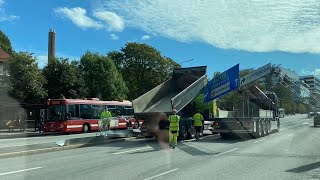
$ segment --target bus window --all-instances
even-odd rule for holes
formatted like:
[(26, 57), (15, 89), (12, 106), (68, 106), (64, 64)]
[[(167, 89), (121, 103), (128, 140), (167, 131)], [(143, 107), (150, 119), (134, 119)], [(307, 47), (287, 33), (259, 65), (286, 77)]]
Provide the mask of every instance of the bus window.
[(80, 117), (84, 119), (92, 119), (91, 106), (85, 104), (81, 104), (80, 107)]
[(123, 109), (123, 113), (121, 114), (128, 116), (132, 115), (133, 113), (133, 108), (129, 107), (131, 108), (125, 108)]
[(100, 116), (103, 110), (103, 106), (101, 105), (91, 105), (81, 104), (80, 107), (80, 117), (84, 119), (100, 119)]
[(103, 106), (101, 105), (93, 105), (91, 106), (92, 108), (92, 118), (95, 119), (99, 119), (101, 114), (103, 110)]
[(79, 105), (75, 104), (77, 105), (70, 105), (66, 106), (68, 107), (68, 114), (70, 114), (70, 118), (72, 119), (76, 119), (80, 117), (80, 111), (79, 113), (80, 109), (79, 111)]
[(49, 106), (49, 115), (50, 119), (48, 120), (53, 121), (61, 121), (66, 119), (66, 106), (62, 105), (53, 105)]

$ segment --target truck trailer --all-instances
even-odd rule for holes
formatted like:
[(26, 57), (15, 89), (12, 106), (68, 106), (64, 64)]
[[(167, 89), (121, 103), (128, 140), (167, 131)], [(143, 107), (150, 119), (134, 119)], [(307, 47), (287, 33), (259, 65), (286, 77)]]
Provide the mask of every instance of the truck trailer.
[(263, 92), (256, 86), (252, 86), (245, 89), (237, 91), (238, 95), (243, 97), (241, 103), (231, 111), (224, 112), (223, 114), (227, 114), (226, 117), (216, 118), (209, 119), (213, 122), (213, 128), (212, 132), (216, 133), (220, 133), (221, 137), (226, 137), (235, 134), (248, 134), (255, 138), (257, 138), (269, 135), (273, 131), (280, 131), (280, 123), (278, 111), (278, 99), (277, 95), (273, 92)]
[(197, 67), (174, 69), (173, 71), (172, 78), (159, 85), (131, 102), (133, 103), (134, 114), (136, 118), (144, 120), (141, 129), (141, 135), (147, 137), (155, 137), (159, 138), (160, 134), (168, 135), (168, 129), (169, 123), (167, 118), (171, 114), (173, 109), (176, 109), (180, 117), (179, 138), (181, 140), (189, 138), (194, 135), (194, 130), (192, 124), (192, 117), (195, 112), (195, 105), (192, 101), (201, 93), (207, 82), (206, 70), (207, 66), (201, 66)]

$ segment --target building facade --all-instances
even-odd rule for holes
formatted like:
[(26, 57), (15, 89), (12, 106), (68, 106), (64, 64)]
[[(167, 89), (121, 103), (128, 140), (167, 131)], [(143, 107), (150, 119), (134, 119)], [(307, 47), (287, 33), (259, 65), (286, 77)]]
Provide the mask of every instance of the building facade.
[[(314, 97), (315, 95), (319, 100), (320, 98), (320, 79), (313, 75), (310, 75), (306, 76), (300, 76), (299, 80), (308, 85), (308, 88)], [(320, 102), (314, 102), (316, 103), (315, 105), (316, 107), (320, 107)]]
[(5, 75), (7, 75), (7, 72), (4, 66), (5, 61), (9, 59), (10, 57), (10, 55), (0, 48), (0, 76)]
[(299, 102), (304, 100), (302, 99), (306, 99), (310, 97), (311, 92), (308, 88), (308, 84), (304, 83), (305, 82), (300, 81), (300, 79), (299, 75), (295, 72), (289, 69), (280, 67), (281, 73), (287, 77), (294, 82), (292, 82), (290, 86), (292, 93), (292, 97), (295, 102)]

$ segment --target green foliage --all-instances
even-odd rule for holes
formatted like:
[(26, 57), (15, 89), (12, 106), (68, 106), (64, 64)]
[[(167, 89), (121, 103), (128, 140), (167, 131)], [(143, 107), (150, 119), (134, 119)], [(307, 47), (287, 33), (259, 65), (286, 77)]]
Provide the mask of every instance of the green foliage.
[(134, 99), (170, 78), (172, 72), (174, 68), (180, 67), (180, 65), (175, 62), (171, 59), (167, 57), (162, 56), (160, 52), (156, 49), (146, 44), (132, 43), (127, 43), (125, 47), (121, 48), (120, 52), (114, 51), (110, 52), (108, 55), (112, 60), (115, 64), (121, 73), (129, 90), (129, 98), (130, 100)]
[(63, 98), (61, 97), (70, 98), (83, 98), (86, 96), (87, 90), (85, 86), (83, 78), (78, 67), (78, 62), (74, 61), (69, 62), (69, 60), (60, 58), (61, 59), (53, 59), (43, 70), (44, 77), (46, 78), (47, 82), (45, 86), (48, 91), (48, 98)]
[(38, 68), (38, 64), (36, 63), (36, 59), (29, 53), (25, 52), (13, 53), (11, 60), (8, 60), (9, 64), (9, 71), (11, 83), (10, 89), (9, 93), (15, 98), (19, 101), (23, 103), (41, 103), (47, 95), (47, 91), (43, 88), (46, 81)]
[(9, 39), (0, 29), (0, 48), (9, 54), (12, 55), (14, 51), (13, 51), (10, 40)]
[(127, 98), (128, 89), (125, 83), (122, 78), (122, 76), (117, 69), (116, 65), (112, 61), (109, 57), (101, 55), (97, 53), (86, 52), (86, 54), (82, 56), (80, 63), (80, 68), (84, 78), (86, 86), (89, 90), (89, 97), (98, 97), (105, 100), (123, 100)]
[(202, 93), (198, 95), (194, 100), (196, 108), (198, 112), (203, 113), (206, 111), (208, 111), (212, 113), (213, 113), (213, 101), (206, 103), (203, 102), (204, 98), (204, 94)]

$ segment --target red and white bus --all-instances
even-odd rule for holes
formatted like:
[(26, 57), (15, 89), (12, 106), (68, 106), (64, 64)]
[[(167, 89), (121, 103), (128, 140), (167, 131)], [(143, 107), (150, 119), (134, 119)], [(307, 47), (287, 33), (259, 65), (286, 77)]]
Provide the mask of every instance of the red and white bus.
[(143, 120), (137, 120), (133, 118), (132, 113), (133, 115), (132, 103), (129, 101), (101, 101), (96, 98), (86, 99), (55, 99), (47, 101), (48, 113), (48, 118), (44, 124), (44, 132), (61, 132), (65, 133), (74, 132), (85, 132), (94, 131), (98, 130), (99, 126), (100, 115), (103, 110), (106, 106), (112, 114), (111, 123), (111, 129), (119, 129), (136, 128), (140, 128)]

